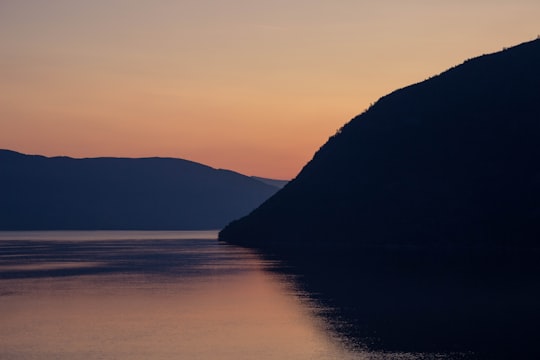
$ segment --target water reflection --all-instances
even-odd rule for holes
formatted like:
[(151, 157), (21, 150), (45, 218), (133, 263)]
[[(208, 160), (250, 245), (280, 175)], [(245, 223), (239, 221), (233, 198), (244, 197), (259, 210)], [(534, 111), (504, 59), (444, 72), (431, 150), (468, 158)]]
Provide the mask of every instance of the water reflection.
[(387, 358), (389, 352), (411, 358), (490, 359), (538, 359), (540, 354), (538, 346), (540, 315), (540, 291), (538, 254), (533, 251), (491, 251), (483, 250), (423, 252), (409, 249), (363, 250), (351, 252), (304, 251), (294, 254), (266, 256), (271, 259), (279, 258), (285, 266), (273, 270), (296, 275), (297, 287), (324, 310), (318, 312), (338, 335), (348, 341), (350, 347), (359, 352), (368, 352), (373, 357)]
[(290, 283), (289, 275), (273, 274), (264, 269), (275, 266), (273, 260), (265, 260), (248, 250), (219, 243), (214, 239), (189, 239), (181, 233), (176, 236), (161, 238), (151, 234), (131, 240), (117, 233), (93, 235), (84, 232), (55, 240), (51, 234), (27, 234), (11, 241), (5, 233), (0, 245), (0, 359), (269, 359), (352, 359), (358, 357), (325, 331), (324, 321), (313, 316), (309, 307), (304, 307)]
[[(207, 276), (217, 271), (223, 274), (248, 269), (250, 265), (241, 261), (254, 257), (249, 251), (223, 244), (219, 244), (214, 241), (215, 233), (204, 232), (206, 239), (196, 238), (186, 238), (186, 234), (181, 232), (174, 236), (174, 232), (155, 233), (133, 232), (65, 232), (36, 232), (34, 233), (20, 233), (17, 240), (0, 240), (0, 279), (30, 278), (122, 273), (151, 275), (156, 274), (167, 277), (186, 276)], [(55, 233), (60, 233), (59, 239), (54, 240)], [(1, 234), (5, 239), (9, 235)], [(194, 232), (187, 232), (188, 237)]]
[(261, 359), (415, 359), (472, 359), (539, 358), (536, 343), (540, 318), (539, 266), (536, 262), (537, 254), (496, 253), (438, 254), (409, 251), (301, 252), (276, 255), (264, 254), (217, 242), (215, 233), (153, 232), (34, 232), (30, 233), (0, 233), (0, 359), (7, 359)]

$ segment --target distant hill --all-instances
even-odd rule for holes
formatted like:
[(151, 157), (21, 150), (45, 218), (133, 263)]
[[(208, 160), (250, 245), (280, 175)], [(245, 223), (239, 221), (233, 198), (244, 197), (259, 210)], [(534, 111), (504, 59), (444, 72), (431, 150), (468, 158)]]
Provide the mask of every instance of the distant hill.
[(281, 180), (265, 178), (255, 176), (251, 176), (251, 178), (272, 186), (276, 187), (280, 189), (284, 187), (289, 181), (287, 180)]
[(98, 158), (76, 159), (65, 157), (48, 157), (22, 154), (7, 150), (0, 150), (0, 230), (87, 229), (219, 229), (232, 220), (248, 213), (277, 191), (277, 188), (232, 171), (217, 169), (186, 160), (169, 158)]
[(311, 244), (315, 243), (359, 245), (470, 246), (496, 245), (517, 246), (540, 246), (540, 40), (535, 40), (492, 54), (469, 60), (430, 79), (394, 92), (382, 98), (366, 111), (349, 122), (318, 151), (297, 177), (248, 216), (232, 223), (221, 231), (220, 240), (251, 246), (267, 246), (271, 244)]

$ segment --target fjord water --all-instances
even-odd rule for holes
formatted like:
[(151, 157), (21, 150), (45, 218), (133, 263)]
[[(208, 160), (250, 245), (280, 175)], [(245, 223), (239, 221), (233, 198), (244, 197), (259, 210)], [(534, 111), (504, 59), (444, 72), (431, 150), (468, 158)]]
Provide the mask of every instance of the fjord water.
[(278, 258), (216, 241), (216, 232), (65, 231), (61, 232), (0, 232), (0, 359), (344, 359), (453, 359), (478, 358), (476, 350), (494, 355), (503, 342), (502, 349), (527, 355), (538, 316), (538, 286), (529, 277), (520, 282), (496, 274), (486, 283), (464, 271), (453, 272), (457, 268), (448, 263), (438, 263), (427, 276), (418, 276), (425, 268), (417, 258), (403, 261), (369, 255), (362, 258), (341, 255), (335, 262), (329, 253), (309, 259), (304, 255)]
[(0, 359), (345, 359), (354, 357), (339, 340), (326, 332), (324, 322), (314, 316), (312, 308), (286, 277), (264, 270), (274, 265), (248, 250), (216, 242), (216, 232), (107, 232), (6, 232), (0, 234)]

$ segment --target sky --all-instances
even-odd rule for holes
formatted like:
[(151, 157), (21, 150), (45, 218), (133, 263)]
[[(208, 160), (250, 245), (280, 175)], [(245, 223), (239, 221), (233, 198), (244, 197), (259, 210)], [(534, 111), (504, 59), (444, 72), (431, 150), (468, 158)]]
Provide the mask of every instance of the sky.
[(0, 0), (0, 148), (49, 156), (95, 157), (102, 156), (131, 157), (178, 157), (251, 175), (282, 179), (293, 178), (321, 145), (343, 125), (382, 96), (401, 87), (421, 81), (467, 59), (534, 39), (540, 34), (540, 0), (371, 0), (213, 0)]

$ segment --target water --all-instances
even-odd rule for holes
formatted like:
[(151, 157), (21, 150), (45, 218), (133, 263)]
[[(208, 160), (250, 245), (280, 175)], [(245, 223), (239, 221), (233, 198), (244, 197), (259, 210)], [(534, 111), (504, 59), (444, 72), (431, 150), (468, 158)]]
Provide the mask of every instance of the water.
[(327, 333), (323, 322), (316, 317), (303, 295), (295, 290), (289, 278), (265, 270), (275, 265), (248, 250), (216, 242), (216, 232), (19, 232), (0, 234), (0, 359), (340, 359), (354, 357), (340, 341)]
[[(511, 315), (498, 313), (517, 309), (504, 298), (494, 303), (487, 300), (497, 297), (497, 289), (520, 299), (522, 316), (534, 324), (538, 319), (536, 285), (527, 281), (509, 286), (497, 277), (496, 286), (482, 287), (468, 271), (449, 277), (447, 273), (432, 272), (430, 277), (418, 277), (418, 270), (410, 271), (410, 264), (392, 260), (386, 262), (374, 256), (351, 260), (341, 256), (337, 262), (328, 254), (307, 260), (305, 256), (287, 258), (258, 254), (250, 250), (216, 242), (216, 232), (65, 231), (61, 232), (0, 232), (0, 359), (346, 359), (452, 359), (477, 358), (478, 342), (508, 336), (499, 330), (514, 327), (509, 333), (531, 330), (516, 310)], [(524, 354), (530, 354), (528, 338), (516, 342)], [(496, 313), (503, 322), (484, 319)], [(488, 307), (487, 313), (477, 310)]]

